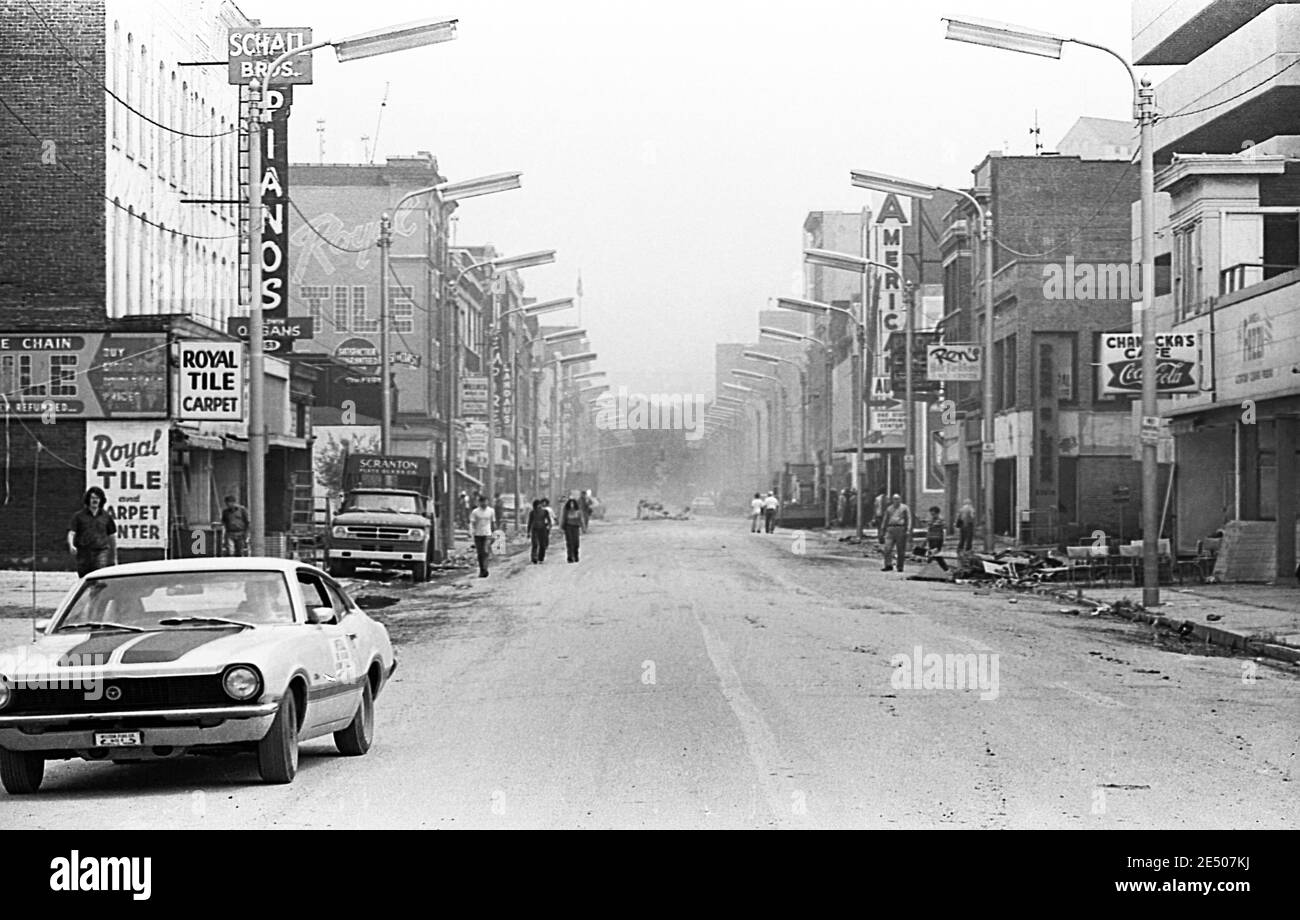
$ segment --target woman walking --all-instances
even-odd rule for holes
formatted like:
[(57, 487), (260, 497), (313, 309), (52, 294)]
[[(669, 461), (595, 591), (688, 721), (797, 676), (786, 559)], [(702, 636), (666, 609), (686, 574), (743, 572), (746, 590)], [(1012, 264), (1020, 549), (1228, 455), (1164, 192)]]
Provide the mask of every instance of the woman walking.
[(577, 563), (579, 559), (579, 542), (583, 519), (582, 510), (578, 500), (569, 497), (564, 506), (562, 512), (562, 525), (566, 541), (567, 559), (568, 563)]

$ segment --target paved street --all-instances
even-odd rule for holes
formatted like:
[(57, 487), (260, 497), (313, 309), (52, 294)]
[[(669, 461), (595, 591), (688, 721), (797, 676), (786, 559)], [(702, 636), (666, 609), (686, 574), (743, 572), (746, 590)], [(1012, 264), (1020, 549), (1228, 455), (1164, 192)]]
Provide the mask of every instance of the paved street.
[[(594, 524), (577, 566), (554, 556), (542, 567), (518, 557), (498, 565), (491, 577), (416, 588), (361, 585), (354, 593), (402, 597), (399, 604), (377, 611), (397, 641), (401, 667), (378, 705), (377, 743), (362, 760), (338, 757), (328, 739), (305, 745), (301, 772), (292, 786), (261, 786), (251, 757), (128, 766), (51, 763), (39, 796), (3, 799), (10, 827), (1072, 827), (1292, 827), (1300, 817), (1297, 759), (1300, 689), (1293, 671), (1153, 640), (1151, 632), (1127, 622), (1061, 613), (1059, 601), (973, 592), (969, 587), (907, 581), (817, 540), (749, 534), (744, 521), (715, 518), (684, 522), (615, 520)], [(891, 656), (916, 654), (975, 655), (987, 679), (975, 689), (899, 689)]]

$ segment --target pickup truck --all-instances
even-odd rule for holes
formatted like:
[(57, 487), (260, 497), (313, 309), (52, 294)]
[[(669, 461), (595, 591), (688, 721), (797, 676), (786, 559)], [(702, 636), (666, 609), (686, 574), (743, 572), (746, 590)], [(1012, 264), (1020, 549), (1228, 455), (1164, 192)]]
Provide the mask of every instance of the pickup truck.
[(343, 475), (344, 499), (328, 530), (325, 555), (327, 570), (336, 577), (347, 577), (354, 574), (359, 565), (409, 569), (415, 582), (427, 581), (431, 564), (437, 559), (438, 530), (435, 517), (430, 462), (427, 458), (356, 454), (346, 457)]

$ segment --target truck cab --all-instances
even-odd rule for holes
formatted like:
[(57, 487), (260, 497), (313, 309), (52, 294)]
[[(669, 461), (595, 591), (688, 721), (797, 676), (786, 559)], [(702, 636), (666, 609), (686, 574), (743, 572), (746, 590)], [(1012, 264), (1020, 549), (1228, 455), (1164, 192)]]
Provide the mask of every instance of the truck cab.
[(338, 512), (331, 522), (326, 547), (327, 569), (338, 578), (353, 575), (359, 566), (409, 569), (415, 582), (426, 581), (437, 551), (437, 528), (429, 491), (428, 460), (377, 456), (350, 456), (345, 463), (344, 485), (346, 491)]

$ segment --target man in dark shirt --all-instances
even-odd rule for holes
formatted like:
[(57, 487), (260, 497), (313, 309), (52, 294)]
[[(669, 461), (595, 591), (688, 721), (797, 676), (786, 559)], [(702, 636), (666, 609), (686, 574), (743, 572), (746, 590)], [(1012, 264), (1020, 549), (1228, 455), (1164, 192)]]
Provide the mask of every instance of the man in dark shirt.
[(238, 504), (234, 496), (229, 495), (225, 496), (225, 507), (222, 512), (222, 524), (225, 532), (226, 548), (227, 555), (244, 556), (248, 554), (248, 537), (250, 526), (250, 518), (248, 512), (243, 506)]
[(76, 569), (79, 576), (83, 577), (93, 571), (116, 563), (116, 523), (106, 507), (106, 495), (98, 486), (88, 489), (83, 499), (83, 508), (73, 516), (67, 536), (68, 549), (76, 561)]

